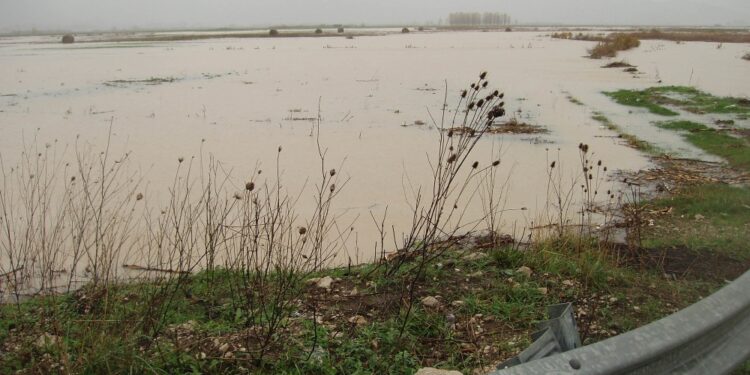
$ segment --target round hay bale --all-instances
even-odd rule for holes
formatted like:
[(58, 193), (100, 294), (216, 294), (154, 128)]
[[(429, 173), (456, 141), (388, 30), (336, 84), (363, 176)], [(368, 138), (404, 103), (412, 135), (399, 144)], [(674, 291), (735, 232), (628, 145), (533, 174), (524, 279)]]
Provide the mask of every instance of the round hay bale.
[(279, 34), (278, 30), (274, 29), (270, 29), (269, 31), (269, 35), (272, 36), (278, 36)]
[(62, 37), (62, 43), (66, 44), (70, 44), (74, 43), (75, 39), (73, 35), (71, 34), (67, 34)]
[(408, 33), (410, 32), (409, 28), (405, 27), (400, 31), (403, 33)]
[(343, 27), (339, 27), (337, 31), (339, 32), (337, 33), (344, 33), (344, 29)]
[(315, 30), (315, 34), (322, 34), (323, 32), (323, 30), (319, 28)]

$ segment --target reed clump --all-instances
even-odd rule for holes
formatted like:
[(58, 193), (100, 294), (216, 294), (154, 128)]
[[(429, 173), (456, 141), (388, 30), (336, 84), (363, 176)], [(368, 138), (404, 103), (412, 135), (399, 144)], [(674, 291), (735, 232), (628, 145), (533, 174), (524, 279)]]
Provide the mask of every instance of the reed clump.
[(599, 42), (596, 46), (589, 50), (589, 57), (595, 59), (599, 59), (603, 57), (615, 57), (619, 51), (625, 51), (640, 46), (640, 42), (638, 38), (631, 34), (617, 33), (607, 36), (606, 40)]

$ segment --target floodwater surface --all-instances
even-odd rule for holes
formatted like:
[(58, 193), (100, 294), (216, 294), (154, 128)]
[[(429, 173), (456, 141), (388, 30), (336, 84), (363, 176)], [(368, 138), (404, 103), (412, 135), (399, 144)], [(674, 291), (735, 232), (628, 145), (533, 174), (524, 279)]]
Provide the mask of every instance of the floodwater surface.
[[(631, 116), (640, 109), (620, 107), (601, 93), (624, 88), (644, 88), (661, 84), (692, 85), (717, 95), (750, 95), (750, 64), (740, 59), (744, 46), (725, 44), (720, 50), (712, 43), (682, 43), (651, 41), (620, 55), (643, 73), (635, 76), (618, 69), (601, 69), (607, 61), (583, 58), (593, 43), (552, 39), (542, 32), (434, 32), (355, 37), (224, 39), (176, 42), (88, 43), (64, 45), (41, 38), (5, 38), (0, 40), (0, 152), (6, 167), (13, 165), (26, 146), (52, 142), (72, 160), (76, 142), (103, 152), (111, 131), (110, 154), (130, 153), (130, 166), (144, 181), (143, 191), (153, 207), (165, 200), (180, 158), (216, 157), (236, 180), (231, 189), (240, 190), (258, 168), (275, 175), (277, 159), (283, 187), (299, 197), (302, 217), (313, 201), (312, 185), (321, 178), (317, 136), (312, 136), (316, 118), (321, 117), (319, 142), (326, 151), (326, 170), (335, 167), (347, 182), (333, 206), (339, 224), (355, 232), (334, 263), (371, 261), (374, 245), (380, 237), (372, 218), (387, 214), (385, 227), (390, 228), (388, 251), (396, 250), (401, 234), (408, 231), (413, 216), (409, 206), (418, 187), (430, 190), (442, 108), (447, 96), (448, 109), (454, 107), (460, 92), (486, 70), (491, 86), (505, 93), (506, 117), (547, 128), (549, 133), (528, 135), (485, 135), (472, 156), (484, 167), (499, 157), (497, 192), (505, 202), (501, 230), (519, 235), (532, 226), (543, 224), (547, 203), (549, 162), (556, 160), (568, 182), (580, 176), (579, 143), (589, 144), (592, 160), (601, 160), (610, 171), (648, 168), (649, 160), (590, 118), (594, 110), (604, 113), (625, 129), (659, 145), (684, 150), (699, 158), (702, 154), (688, 145), (677, 135), (650, 126), (653, 115)], [(483, 228), (476, 220), (484, 215), (480, 198), (467, 205), (466, 230)], [(619, 190), (618, 184), (603, 178), (603, 189)], [(139, 263), (135, 256), (122, 262)]]

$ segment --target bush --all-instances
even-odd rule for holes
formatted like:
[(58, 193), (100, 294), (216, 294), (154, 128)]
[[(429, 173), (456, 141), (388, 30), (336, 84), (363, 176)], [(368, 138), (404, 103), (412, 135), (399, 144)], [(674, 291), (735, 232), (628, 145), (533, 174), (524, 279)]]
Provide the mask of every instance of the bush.
[(403, 33), (408, 33), (410, 32), (409, 28), (405, 27), (400, 31)]
[(344, 29), (343, 27), (339, 27), (337, 31), (339, 32), (337, 33), (344, 33)]
[(278, 30), (274, 29), (270, 29), (269, 34), (271, 36), (278, 36), (279, 34)]
[(323, 30), (319, 28), (315, 30), (315, 34), (322, 34), (323, 32)]
[(748, 61), (750, 61), (750, 52), (748, 53), (747, 53), (741, 58)]
[(67, 44), (75, 43), (74, 42), (75, 39), (74, 36), (70, 34), (67, 34), (62, 37), (62, 43)]
[(638, 47), (640, 45), (640, 41), (634, 35), (628, 34), (617, 33), (612, 35), (605, 40), (600, 42), (593, 48), (589, 50), (589, 55), (591, 58), (598, 59), (604, 57), (615, 57), (619, 51), (623, 51)]

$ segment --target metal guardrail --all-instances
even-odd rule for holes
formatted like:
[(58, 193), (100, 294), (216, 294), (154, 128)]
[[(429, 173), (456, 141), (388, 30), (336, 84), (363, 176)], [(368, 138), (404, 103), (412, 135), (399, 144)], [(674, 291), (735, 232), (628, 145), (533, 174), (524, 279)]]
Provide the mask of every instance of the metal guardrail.
[(750, 357), (750, 270), (739, 278), (715, 293), (684, 309), (653, 323), (597, 343), (504, 369), (493, 371), (488, 375), (571, 374), (727, 374)]

